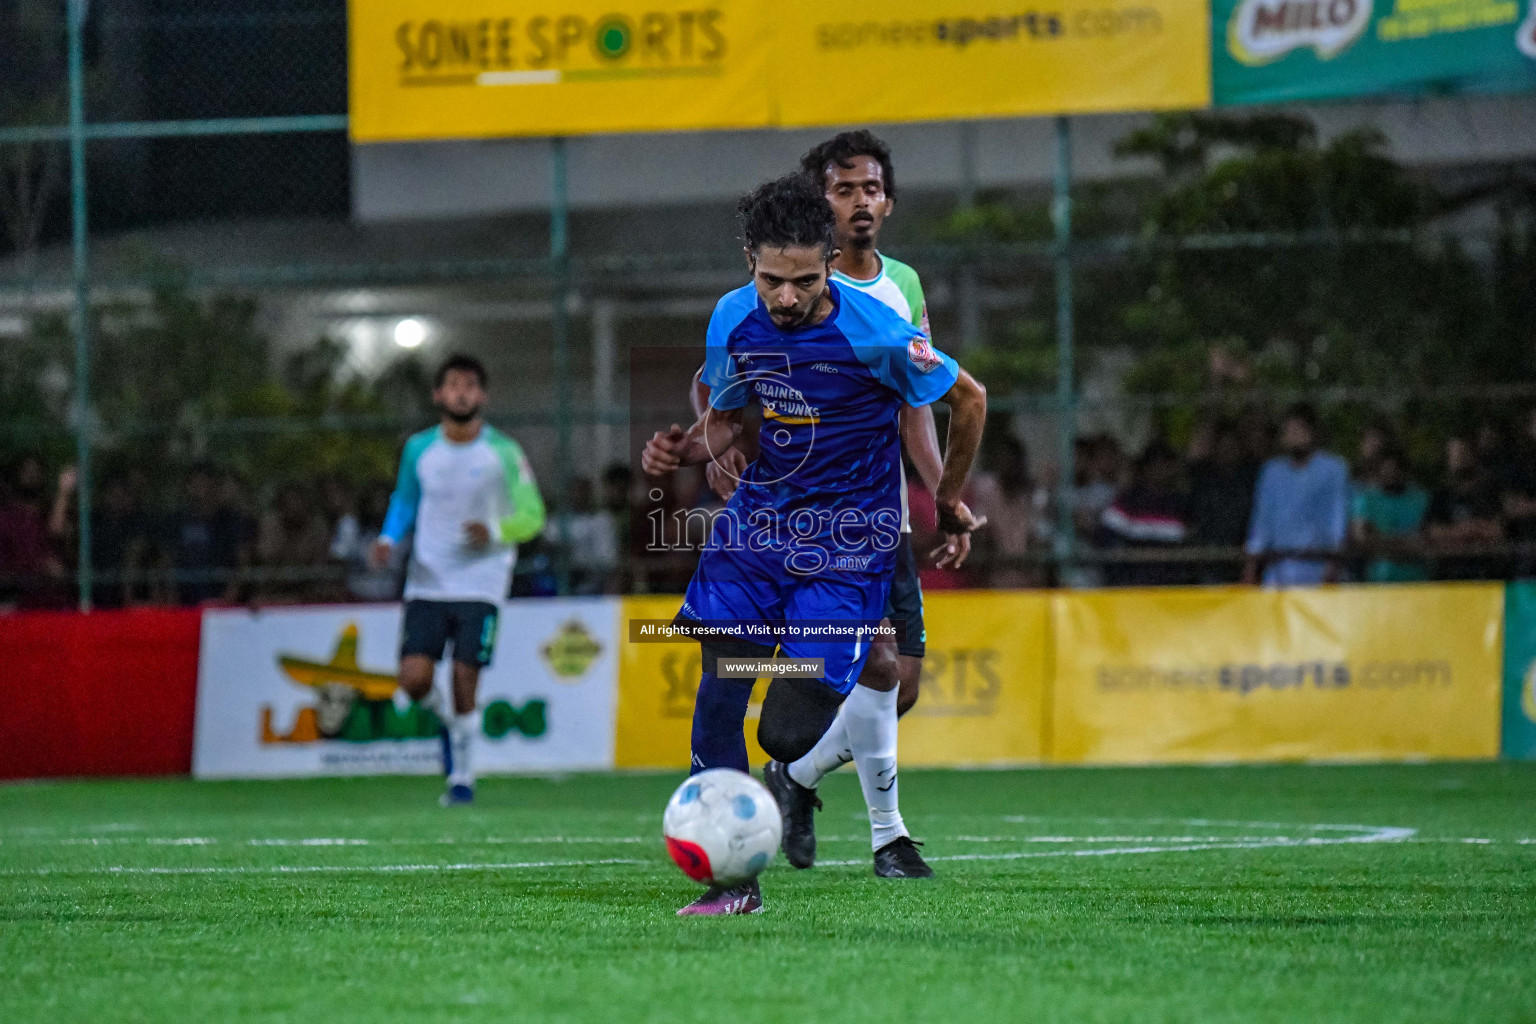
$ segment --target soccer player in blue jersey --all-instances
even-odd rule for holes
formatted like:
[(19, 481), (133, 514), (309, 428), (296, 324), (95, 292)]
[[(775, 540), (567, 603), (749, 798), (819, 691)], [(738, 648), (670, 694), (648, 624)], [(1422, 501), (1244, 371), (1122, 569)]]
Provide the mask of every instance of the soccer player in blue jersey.
[[(706, 463), (738, 444), (747, 402), (759, 402), (763, 417), (760, 450), (716, 524), (685, 598), (680, 619), (719, 629), (723, 634), (704, 643), (703, 671), (693, 719), (693, 768), (748, 768), (742, 725), (752, 681), (720, 678), (720, 657), (763, 657), (775, 649), (745, 632), (746, 623), (782, 624), (777, 646), (786, 659), (822, 659), (819, 677), (774, 680), (764, 703), (757, 737), (773, 759), (787, 764), (806, 754), (823, 735), (840, 707), (871, 817), (877, 871), (901, 878), (930, 874), (910, 838), (898, 810), (896, 778), (896, 681), (894, 646), (876, 632), (890, 625), (885, 616), (901, 522), (899, 409), (943, 400), (952, 408), (949, 444), (936, 497), (943, 531), (955, 542), (977, 525), (958, 495), (980, 443), (985, 414), (985, 390), (948, 357), (934, 351), (923, 333), (881, 301), (830, 281), (836, 219), (819, 184), (799, 173), (765, 184), (741, 201), (740, 210), (752, 283), (722, 297), (710, 322), (703, 379), (710, 389), (710, 408), (690, 427), (658, 431), (646, 445), (641, 464), (651, 476)], [(680, 914), (750, 913), (762, 907), (756, 882), (734, 889), (712, 889)], [(838, 637), (810, 639), (792, 632), (794, 627), (839, 629)], [(887, 666), (873, 679), (861, 675), (872, 658)]]
[[(434, 712), (445, 723), (443, 754), (447, 786), (441, 802), (446, 806), (472, 803), (475, 779), (471, 758), (471, 742), (476, 724), (477, 685), (481, 670), (492, 662), (500, 603), (506, 597), (516, 557), (516, 545), (538, 535), (545, 523), (545, 507), (528, 462), (516, 441), (483, 422), (481, 412), (487, 396), (485, 367), (470, 356), (450, 357), (437, 372), (432, 399), (441, 412), (441, 424), (412, 436), (405, 444), (395, 491), (371, 557), (376, 566), (386, 564), (390, 553), (414, 528), (414, 542), (406, 578), (399, 685), (411, 699)], [(451, 643), (453, 706), (450, 713), (441, 708), (433, 682), (434, 669)]]
[[(842, 132), (811, 148), (801, 160), (801, 170), (822, 185), (836, 217), (835, 240), (838, 252), (832, 263), (832, 281), (880, 300), (931, 340), (925, 295), (915, 269), (879, 251), (879, 234), (895, 203), (896, 188), (890, 148), (867, 129)], [(798, 869), (813, 866), (816, 849), (814, 812), (821, 805), (815, 791), (822, 777), (854, 759), (842, 717), (837, 717), (816, 746), (792, 765), (770, 760), (763, 777), (779, 804), (784, 818), (783, 850), (789, 863)], [(903, 473), (902, 526), (886, 616), (903, 627), (897, 643), (898, 718), (916, 705), (927, 636), (917, 559), (912, 547)], [(943, 467), (932, 408), (903, 406), (900, 417), (903, 449), (931, 494), (937, 491)], [(709, 485), (724, 501), (729, 499), (746, 464), (746, 456), (737, 448), (705, 466)], [(955, 549), (931, 552), (939, 566), (962, 566), (969, 552), (969, 537), (959, 537)], [(703, 415), (710, 397), (699, 370), (690, 395), (696, 415)], [(885, 668), (878, 660), (865, 668), (872, 678)]]

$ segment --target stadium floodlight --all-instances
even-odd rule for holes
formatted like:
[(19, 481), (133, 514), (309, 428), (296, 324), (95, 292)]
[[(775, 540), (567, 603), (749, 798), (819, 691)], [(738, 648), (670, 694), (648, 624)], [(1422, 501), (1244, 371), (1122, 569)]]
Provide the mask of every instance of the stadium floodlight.
[(415, 318), (405, 318), (396, 323), (393, 334), (395, 343), (402, 348), (411, 349), (417, 348), (425, 341), (427, 334), (426, 324), (422, 320)]

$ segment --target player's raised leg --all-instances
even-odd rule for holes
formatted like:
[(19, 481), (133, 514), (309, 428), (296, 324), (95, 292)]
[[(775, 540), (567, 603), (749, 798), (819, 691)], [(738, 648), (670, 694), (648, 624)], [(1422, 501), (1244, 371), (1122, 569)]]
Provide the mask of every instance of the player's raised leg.
[(473, 763), (473, 738), (478, 725), (477, 696), (478, 682), (482, 669), (491, 663), (497, 634), (499, 610), (496, 605), (486, 602), (460, 602), (455, 605), (455, 627), (452, 672), (453, 706), (451, 716), (445, 717), (445, 769), (447, 788), (441, 801), (446, 806), (472, 803), (476, 778)]
[(452, 635), (452, 619), (450, 607), (444, 602), (417, 599), (405, 602), (402, 625), (399, 686), (421, 710), (431, 712), (440, 722), (442, 745), (442, 770), (445, 777), (451, 773), (452, 760), (448, 727), (452, 717), (434, 684), (436, 665), (444, 655)]

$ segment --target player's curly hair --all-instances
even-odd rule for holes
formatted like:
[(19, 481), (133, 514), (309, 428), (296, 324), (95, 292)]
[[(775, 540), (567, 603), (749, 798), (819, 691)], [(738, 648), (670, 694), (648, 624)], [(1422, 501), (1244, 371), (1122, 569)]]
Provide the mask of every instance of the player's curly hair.
[(745, 246), (755, 254), (764, 246), (779, 248), (820, 246), (829, 257), (834, 249), (835, 216), (821, 187), (802, 174), (795, 173), (764, 183), (743, 197), (737, 205)]
[(886, 197), (895, 199), (896, 189), (890, 148), (884, 141), (865, 128), (840, 133), (814, 147), (801, 158), (802, 171), (812, 178), (820, 188), (825, 186), (827, 168), (834, 164), (846, 169), (851, 167), (854, 159), (861, 156), (873, 158), (880, 164)]

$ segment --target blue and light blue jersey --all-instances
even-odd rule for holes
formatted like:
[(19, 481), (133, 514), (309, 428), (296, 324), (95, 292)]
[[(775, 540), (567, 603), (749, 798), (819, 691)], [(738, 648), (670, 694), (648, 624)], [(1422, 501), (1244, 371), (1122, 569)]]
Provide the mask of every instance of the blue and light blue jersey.
[(774, 325), (751, 283), (725, 295), (717, 305), (708, 330), (703, 382), (709, 386), (711, 408), (732, 411), (757, 400), (763, 412), (759, 457), (747, 469), (711, 539), (710, 552), (738, 554), (730, 559), (705, 558), (714, 579), (730, 563), (747, 578), (878, 576), (891, 572), (901, 520), (901, 447), (898, 416), (903, 403), (921, 407), (942, 398), (956, 382), (960, 370), (953, 359), (933, 349), (924, 333), (878, 299), (831, 281), (832, 313), (818, 325), (785, 331)]

